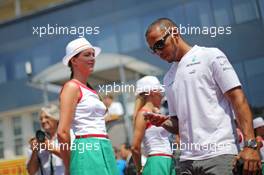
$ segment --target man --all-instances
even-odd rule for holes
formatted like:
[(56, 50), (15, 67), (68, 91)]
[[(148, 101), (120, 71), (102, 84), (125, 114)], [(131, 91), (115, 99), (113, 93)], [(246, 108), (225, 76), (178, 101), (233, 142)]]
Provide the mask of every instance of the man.
[(117, 147), (113, 147), (115, 155), (116, 163), (117, 163), (117, 167), (119, 171), (119, 175), (124, 175), (124, 173), (126, 166), (126, 161), (122, 158), (121, 153), (121, 152)]
[(132, 156), (131, 148), (130, 144), (126, 143), (125, 143), (120, 146), (120, 155), (123, 160), (126, 160), (126, 167), (124, 173), (125, 171), (125, 175), (135, 175), (137, 174), (136, 167), (133, 161)]
[(106, 123), (120, 119), (124, 113), (122, 105), (120, 102), (116, 102), (112, 99), (114, 98), (113, 95), (109, 94), (107, 94), (103, 99), (103, 103), (105, 104), (108, 109), (108, 115), (105, 117)]
[(64, 173), (64, 166), (61, 158), (60, 157), (60, 152), (58, 148), (59, 147), (56, 147), (57, 142), (58, 144), (56, 134), (58, 125), (59, 115), (59, 110), (57, 106), (55, 105), (48, 105), (48, 106), (41, 108), (40, 118), (40, 122), (43, 129), (46, 134), (45, 142), (41, 143), (37, 138), (33, 138), (29, 141), (30, 143), (29, 158), (27, 162), (27, 169), (29, 174), (32, 175), (38, 174), (39, 175), (63, 175)]
[[(125, 143), (120, 146), (120, 155), (122, 159), (126, 160), (126, 162), (125, 175), (136, 175), (137, 173), (136, 167), (133, 160), (132, 155), (131, 147), (129, 143)], [(143, 155), (141, 155), (141, 160), (142, 166), (144, 166), (146, 162), (146, 157)]]
[(191, 173), (198, 170), (202, 173), (209, 173), (219, 175), (225, 174), (226, 175), (232, 174), (232, 165), (230, 165), (238, 151), (235, 143), (233, 113), (232, 107), (241, 126), (245, 141), (245, 148), (239, 153), (238, 157), (244, 160), (244, 173), (246, 174), (258, 171), (261, 167), (260, 156), (257, 150), (257, 145), (253, 130), (252, 115), (246, 99), (237, 76), (232, 66), (223, 52), (216, 48), (209, 48), (196, 46), (192, 47), (186, 43), (179, 33), (176, 24), (168, 18), (163, 18), (155, 21), (149, 26), (146, 32), (146, 39), (149, 46), (155, 54), (156, 54), (163, 60), (173, 64), (167, 73), (164, 78), (165, 91), (168, 102), (170, 117), (156, 114), (146, 114), (146, 119), (149, 119), (151, 123), (158, 126), (161, 125), (169, 131), (176, 133), (178, 128), (182, 146), (180, 160), (180, 168), (182, 173)]

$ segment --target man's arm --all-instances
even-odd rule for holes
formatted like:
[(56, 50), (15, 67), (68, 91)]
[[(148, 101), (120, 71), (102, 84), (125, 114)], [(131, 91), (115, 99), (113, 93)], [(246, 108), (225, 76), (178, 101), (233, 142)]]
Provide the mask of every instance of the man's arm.
[(253, 124), (252, 114), (250, 109), (246, 98), (241, 88), (242, 87), (236, 87), (226, 92), (225, 95), (226, 97), (232, 105), (233, 108), (236, 116), (240, 125), (242, 132), (244, 136), (245, 140), (254, 139), (255, 137), (254, 133)]
[(124, 115), (124, 111), (121, 103), (119, 102), (113, 102), (110, 107), (108, 113), (108, 114), (105, 118), (106, 123), (121, 119), (122, 115)]
[[(255, 137), (253, 127), (252, 114), (249, 107), (247, 100), (240, 86), (230, 90), (225, 93), (225, 96), (229, 101), (231, 103), (241, 128), (243, 134), (245, 139), (246, 142), (250, 139), (255, 139)], [(253, 150), (255, 149), (245, 147), (238, 156), (244, 160), (244, 171), (249, 172), (247, 171), (252, 172), (257, 170), (257, 168), (261, 168), (261, 164), (260, 157), (258, 150)]]
[(173, 116), (167, 119), (167, 120), (163, 122), (161, 126), (169, 132), (173, 134), (177, 134), (179, 133), (178, 128), (178, 120), (176, 116)]
[(118, 115), (113, 114), (111, 115), (109, 114), (105, 116), (105, 122), (107, 123), (112, 121), (119, 120), (121, 117)]
[(164, 115), (153, 113), (145, 113), (144, 116), (145, 120), (151, 121), (150, 122), (151, 124), (159, 127), (160, 126), (161, 126), (168, 131), (174, 134), (178, 134), (178, 121), (177, 116), (173, 116), (169, 117)]

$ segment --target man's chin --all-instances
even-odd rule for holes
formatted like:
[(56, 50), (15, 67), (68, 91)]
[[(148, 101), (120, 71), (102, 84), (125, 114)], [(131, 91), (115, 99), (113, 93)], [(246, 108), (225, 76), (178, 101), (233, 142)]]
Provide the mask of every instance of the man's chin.
[(168, 63), (172, 63), (174, 60), (170, 58), (169, 58), (166, 60)]

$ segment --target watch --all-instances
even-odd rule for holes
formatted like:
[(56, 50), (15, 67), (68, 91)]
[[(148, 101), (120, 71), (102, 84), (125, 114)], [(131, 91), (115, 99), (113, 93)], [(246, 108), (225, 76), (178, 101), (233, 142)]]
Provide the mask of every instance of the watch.
[(244, 141), (244, 147), (252, 148), (253, 149), (257, 149), (258, 146), (257, 143), (256, 139), (250, 139), (246, 141)]

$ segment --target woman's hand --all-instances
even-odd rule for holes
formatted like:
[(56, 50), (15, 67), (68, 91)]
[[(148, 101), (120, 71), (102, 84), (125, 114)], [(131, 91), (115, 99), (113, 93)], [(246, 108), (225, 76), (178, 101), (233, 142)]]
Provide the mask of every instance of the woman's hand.
[(29, 140), (30, 148), (33, 152), (38, 152), (39, 150), (39, 144), (36, 138), (32, 138)]

